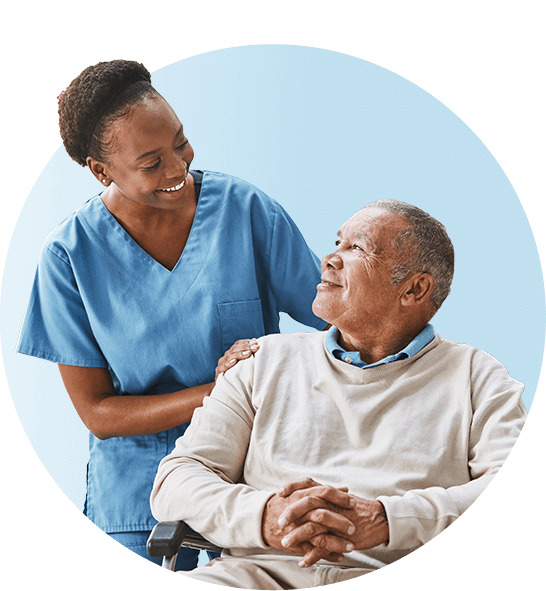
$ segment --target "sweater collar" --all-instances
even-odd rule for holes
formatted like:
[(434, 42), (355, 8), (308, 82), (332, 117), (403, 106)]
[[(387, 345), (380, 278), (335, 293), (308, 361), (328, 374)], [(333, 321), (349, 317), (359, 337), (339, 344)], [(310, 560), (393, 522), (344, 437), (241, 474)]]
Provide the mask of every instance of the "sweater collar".
[(367, 364), (361, 360), (359, 352), (355, 351), (346, 351), (339, 343), (340, 332), (334, 325), (327, 331), (325, 339), (325, 345), (330, 354), (337, 359), (364, 369), (373, 367), (411, 357), (420, 351), (434, 339), (434, 329), (431, 324), (427, 324), (427, 326), (402, 350), (392, 355), (390, 355), (372, 364)]

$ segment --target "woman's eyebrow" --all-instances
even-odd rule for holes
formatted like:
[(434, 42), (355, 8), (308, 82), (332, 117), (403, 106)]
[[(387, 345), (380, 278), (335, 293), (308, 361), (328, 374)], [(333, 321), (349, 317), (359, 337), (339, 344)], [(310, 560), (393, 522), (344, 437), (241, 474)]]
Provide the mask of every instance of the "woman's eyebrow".
[(138, 161), (149, 156), (159, 152), (161, 148), (157, 148), (159, 149), (152, 150), (143, 154), (135, 159)]
[[(157, 148), (157, 149), (149, 151), (143, 154), (136, 158), (136, 162), (151, 155), (158, 153), (161, 149), (162, 148)], [(177, 132), (174, 137), (175, 141), (182, 132), (183, 134), (183, 125), (181, 124)]]

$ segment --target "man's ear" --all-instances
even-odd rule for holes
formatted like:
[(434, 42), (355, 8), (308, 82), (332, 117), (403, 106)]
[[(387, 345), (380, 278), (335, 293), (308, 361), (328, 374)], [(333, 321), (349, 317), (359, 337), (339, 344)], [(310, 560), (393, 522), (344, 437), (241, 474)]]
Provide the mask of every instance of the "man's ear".
[(405, 306), (420, 305), (429, 301), (434, 289), (434, 278), (428, 273), (420, 273), (413, 275), (405, 281), (403, 282), (401, 296), (401, 304)]

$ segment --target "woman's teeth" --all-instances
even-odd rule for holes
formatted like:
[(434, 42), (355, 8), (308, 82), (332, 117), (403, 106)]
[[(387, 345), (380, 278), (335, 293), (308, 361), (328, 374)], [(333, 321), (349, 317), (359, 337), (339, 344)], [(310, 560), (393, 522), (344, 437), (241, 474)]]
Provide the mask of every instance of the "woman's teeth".
[(163, 189), (160, 190), (162, 191), (171, 192), (180, 190), (184, 185), (185, 184), (185, 180), (178, 185), (174, 187)]

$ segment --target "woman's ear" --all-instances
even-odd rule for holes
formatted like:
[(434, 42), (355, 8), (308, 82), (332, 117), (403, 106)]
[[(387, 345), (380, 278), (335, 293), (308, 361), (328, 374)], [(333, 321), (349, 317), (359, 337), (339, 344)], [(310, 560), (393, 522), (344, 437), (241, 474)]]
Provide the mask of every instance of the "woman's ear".
[(86, 160), (87, 165), (93, 174), (105, 187), (110, 185), (112, 181), (109, 177), (106, 168), (105, 164), (94, 159), (88, 156)]
[(420, 305), (426, 302), (430, 301), (434, 288), (434, 278), (428, 273), (420, 273), (413, 275), (404, 282), (402, 291), (401, 302), (404, 306)]

